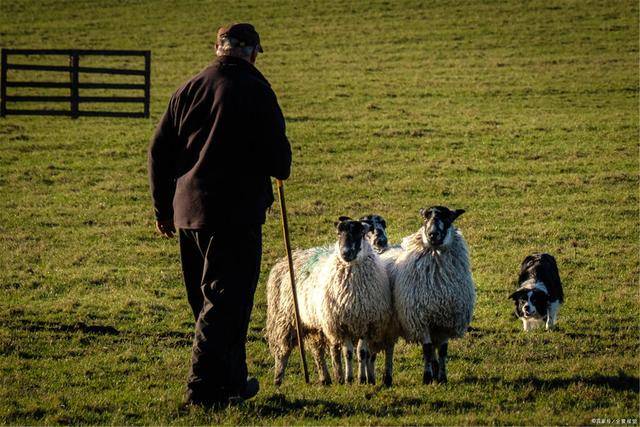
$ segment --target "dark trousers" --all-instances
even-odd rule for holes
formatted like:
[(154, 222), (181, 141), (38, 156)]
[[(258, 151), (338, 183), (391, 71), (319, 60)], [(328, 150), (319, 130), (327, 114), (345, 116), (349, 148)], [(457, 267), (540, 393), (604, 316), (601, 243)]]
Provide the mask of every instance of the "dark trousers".
[(181, 229), (179, 233), (181, 259), (188, 300), (191, 306), (196, 323), (192, 352), (191, 367), (187, 383), (188, 395), (195, 400), (223, 400), (239, 394), (246, 384), (247, 372), (245, 345), (256, 286), (259, 278), (262, 247), (262, 235), (261, 224), (236, 226), (218, 230), (195, 230)]

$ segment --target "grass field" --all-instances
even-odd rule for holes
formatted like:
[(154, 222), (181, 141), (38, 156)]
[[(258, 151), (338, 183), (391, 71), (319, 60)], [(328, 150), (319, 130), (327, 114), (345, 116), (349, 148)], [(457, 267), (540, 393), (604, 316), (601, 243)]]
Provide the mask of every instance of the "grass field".
[[(0, 420), (1, 424), (591, 424), (593, 420), (639, 420), (639, 243), (638, 2), (630, 1), (441, 2), (401, 1), (331, 2), (233, 1), (5, 1), (0, 2), (0, 43), (1, 47), (151, 49), (153, 54), (151, 119), (78, 119), (11, 116), (0, 120)], [(397, 345), (395, 387), (303, 385), (298, 358), (293, 358), (283, 387), (272, 386), (272, 362), (263, 335), (266, 307), (264, 285), (269, 269), (283, 253), (277, 206), (266, 223), (264, 257), (248, 345), (250, 371), (261, 379), (262, 393), (244, 405), (217, 412), (180, 409), (189, 360), (192, 322), (181, 279), (176, 241), (156, 237), (146, 177), (146, 145), (172, 91), (211, 60), (213, 36), (219, 24), (250, 20), (260, 32), (265, 50), (257, 64), (272, 83), (284, 110), (294, 154), (293, 174), (287, 184), (293, 245), (307, 247), (332, 241), (336, 216), (378, 213), (387, 218), (394, 243), (419, 227), (418, 208), (437, 203), (468, 210), (458, 223), (469, 242), (478, 298), (471, 334), (450, 344), (449, 384), (422, 386), (419, 347)], [(557, 331), (524, 334), (508, 300), (521, 258), (534, 250), (547, 250), (557, 257), (567, 296)]]

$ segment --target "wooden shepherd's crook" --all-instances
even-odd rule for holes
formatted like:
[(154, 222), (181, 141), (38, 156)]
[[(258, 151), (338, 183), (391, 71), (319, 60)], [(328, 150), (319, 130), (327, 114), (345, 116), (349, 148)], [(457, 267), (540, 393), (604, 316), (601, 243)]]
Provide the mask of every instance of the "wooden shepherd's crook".
[(289, 233), (284, 193), (284, 184), (282, 180), (276, 179), (276, 183), (278, 191), (279, 199), (281, 210), (281, 215), (283, 231), (285, 246), (287, 254), (294, 307), (297, 338), (302, 362), (305, 381), (308, 385), (309, 381), (309, 375), (306, 360), (303, 341), (303, 335), (300, 324), (300, 318), (295, 281), (294, 269), (290, 243)]

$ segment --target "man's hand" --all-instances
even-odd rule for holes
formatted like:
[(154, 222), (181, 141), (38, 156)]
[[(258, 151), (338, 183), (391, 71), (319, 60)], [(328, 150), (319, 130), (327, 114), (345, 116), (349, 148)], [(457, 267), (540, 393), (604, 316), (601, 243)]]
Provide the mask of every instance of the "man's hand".
[(156, 227), (160, 234), (162, 234), (164, 237), (171, 238), (173, 237), (176, 230), (175, 229), (174, 223), (172, 219), (168, 219), (170, 220), (157, 220), (156, 223)]

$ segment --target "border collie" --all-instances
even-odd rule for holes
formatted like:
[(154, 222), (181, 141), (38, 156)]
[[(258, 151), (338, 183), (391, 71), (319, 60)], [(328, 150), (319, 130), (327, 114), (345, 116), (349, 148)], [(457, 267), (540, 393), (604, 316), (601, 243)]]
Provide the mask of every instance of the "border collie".
[(547, 330), (552, 329), (556, 321), (560, 306), (564, 301), (563, 290), (555, 258), (548, 253), (535, 253), (526, 257), (522, 263), (518, 280), (518, 289), (508, 297), (515, 301), (515, 314), (523, 323), (524, 330), (528, 331), (544, 322)]

